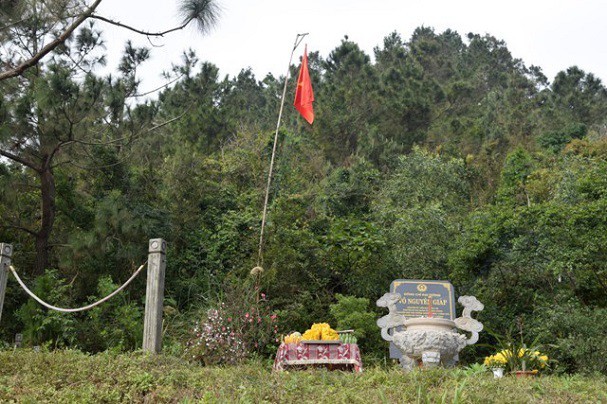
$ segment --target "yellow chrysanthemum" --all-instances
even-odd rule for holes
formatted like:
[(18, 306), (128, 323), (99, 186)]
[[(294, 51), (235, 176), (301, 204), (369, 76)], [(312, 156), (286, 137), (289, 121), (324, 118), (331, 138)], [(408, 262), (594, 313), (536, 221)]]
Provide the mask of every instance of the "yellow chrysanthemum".
[(304, 340), (320, 340), (321, 338), (321, 333), (319, 329), (310, 329), (305, 331), (301, 338)]
[(493, 356), (494, 360), (501, 363), (505, 363), (504, 364), (508, 362), (508, 360), (504, 354), (503, 351), (502, 352), (498, 352), (497, 354)]
[(323, 329), (323, 331), (321, 337), (322, 340), (337, 340), (339, 339), (339, 335), (335, 330), (328, 328), (330, 329)]
[(311, 328), (305, 332), (302, 336), (302, 340), (339, 340), (339, 336), (336, 330), (332, 329), (328, 323), (316, 323), (311, 326)]

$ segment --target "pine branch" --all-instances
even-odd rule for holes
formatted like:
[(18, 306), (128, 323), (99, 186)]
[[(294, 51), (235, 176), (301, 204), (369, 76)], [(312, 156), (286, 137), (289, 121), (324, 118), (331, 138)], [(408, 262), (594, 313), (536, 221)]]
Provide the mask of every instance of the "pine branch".
[(44, 57), (69, 38), (75, 29), (79, 27), (84, 21), (91, 17), (92, 14), (101, 2), (103, 0), (96, 0), (93, 4), (80, 15), (63, 33), (45, 46), (31, 57), (14, 68), (8, 70), (0, 73), (0, 81), (21, 75), (27, 69), (34, 66)]
[(0, 155), (5, 157), (16, 162), (25, 166), (39, 173), (42, 169), (30, 161), (23, 158), (19, 156), (4, 150), (0, 149)]
[(184, 29), (194, 18), (191, 18), (179, 26), (165, 31), (159, 32), (152, 32), (140, 30), (117, 21), (112, 20), (108, 18), (98, 15), (91, 15), (90, 18), (97, 19), (104, 22), (129, 30), (142, 35), (148, 36), (157, 36), (162, 37), (166, 34), (176, 31)]
[(12, 225), (0, 225), (0, 228), (10, 228), (23, 231), (33, 236), (36, 236), (37, 234), (38, 233), (34, 231), (29, 229), (22, 226)]

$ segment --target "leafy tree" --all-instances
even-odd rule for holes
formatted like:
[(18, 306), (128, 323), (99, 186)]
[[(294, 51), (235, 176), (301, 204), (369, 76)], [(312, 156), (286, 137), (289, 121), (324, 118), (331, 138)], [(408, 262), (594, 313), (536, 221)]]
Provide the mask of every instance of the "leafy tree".
[(470, 209), (469, 185), (467, 181), (467, 170), (462, 160), (433, 154), (416, 147), (411, 155), (401, 157), (398, 166), (392, 175), (383, 185), (374, 207), (375, 214), (388, 242), (389, 264), (386, 275), (387, 284), (396, 277), (431, 279), (444, 279), (448, 277), (447, 260), (453, 237), (458, 233), (460, 222)]
[(375, 56), (378, 61), (375, 67), (378, 73), (380, 87), (377, 95), (373, 130), (361, 142), (361, 148), (374, 161), (380, 165), (390, 164), (386, 156), (409, 151), (414, 144), (424, 141), (431, 120), (432, 104), (441, 98), (442, 92), (435, 80), (427, 78), (424, 68), (415, 58), (416, 45), (413, 41), (408, 44), (404, 43), (398, 34), (394, 33), (384, 39), (384, 49), (375, 48)]
[(380, 335), (377, 331), (377, 315), (371, 310), (369, 310), (370, 301), (366, 298), (358, 298), (354, 296), (346, 296), (339, 294), (335, 294), (336, 302), (330, 305), (330, 312), (332, 316), (336, 321), (335, 325), (338, 330), (354, 329), (353, 335), (356, 337), (364, 352), (377, 351), (377, 345), (382, 346)]
[[(87, 6), (84, 2), (76, 0), (65, 2), (58, 1), (47, 4), (25, 1), (13, 5), (0, 15), (2, 28), (0, 40), (9, 51), (1, 63), (9, 67), (0, 73), (3, 97), (0, 103), (3, 119), (0, 125), (0, 155), (17, 165), (34, 173), (39, 191), (41, 205), (39, 218), (28, 223), (9, 223), (10, 227), (24, 231), (34, 237), (36, 253), (35, 272), (41, 274), (49, 265), (50, 240), (56, 218), (57, 193), (55, 171), (76, 159), (82, 158), (75, 149), (99, 144), (118, 143), (124, 132), (134, 134), (141, 131), (141, 122), (131, 121), (127, 130), (125, 122), (130, 110), (125, 99), (137, 89), (136, 67), (148, 57), (148, 49), (135, 49), (128, 42), (120, 66), (121, 78), (103, 80), (90, 73), (96, 65), (105, 61), (97, 52), (103, 44), (100, 33), (91, 22), (88, 26), (83, 24), (87, 19), (98, 19), (133, 30), (137, 30), (94, 13), (101, 0)], [(192, 1), (183, 2), (184, 22), (179, 29), (196, 20), (205, 29), (217, 19), (217, 7), (213, 1)], [(143, 33), (147, 35), (161, 35), (165, 33)], [(73, 34), (77, 28), (81, 28), (77, 35)]]
[(556, 153), (561, 151), (571, 140), (583, 138), (587, 133), (587, 127), (583, 124), (571, 124), (559, 130), (550, 132), (540, 135), (537, 139), (539, 146)]
[(380, 173), (368, 162), (363, 159), (352, 159), (349, 166), (336, 168), (330, 174), (326, 180), (325, 189), (323, 193), (323, 203), (326, 207), (328, 213), (335, 216), (364, 215), (370, 213), (372, 200), (377, 190), (377, 185), (380, 178)]
[[(565, 302), (598, 308), (604, 306), (600, 296), (604, 295), (606, 286), (603, 252), (605, 248), (605, 201), (603, 192), (605, 180), (604, 161), (567, 155), (558, 160), (550, 159), (536, 160), (531, 166), (528, 154), (521, 150), (511, 154), (503, 174), (504, 182), (512, 184), (511, 190), (525, 188), (526, 200), (537, 203), (498, 204), (484, 207), (469, 216), (450, 256), (451, 277), (466, 293), (470, 291), (486, 302), (487, 326), (494, 329), (512, 324), (518, 316), (534, 317), (541, 315), (544, 319), (550, 307)], [(551, 329), (537, 326), (535, 331)]]
[(359, 46), (345, 37), (337, 48), (332, 51), (326, 61), (321, 64), (324, 70), (322, 84), (317, 94), (317, 98), (325, 100), (317, 106), (318, 120), (314, 130), (318, 135), (318, 140), (326, 147), (326, 152), (330, 159), (338, 163), (358, 150), (359, 142), (369, 131), (369, 123), (375, 122), (376, 116), (374, 109), (376, 103), (374, 99), (377, 89), (377, 80), (376, 75), (371, 65), (369, 56), (360, 50)]
[(501, 175), (501, 182), (497, 195), (498, 201), (506, 203), (523, 204), (531, 205), (531, 201), (526, 189), (526, 183), (527, 179), (531, 174), (533, 170), (533, 161), (529, 153), (522, 148), (518, 148), (507, 156)]
[(602, 123), (607, 109), (607, 90), (603, 85), (601, 81), (591, 73), (587, 73), (575, 66), (573, 66), (564, 71), (559, 72), (551, 86), (552, 94), (551, 100), (552, 102), (554, 118), (558, 125), (568, 122), (590, 125), (594, 123)]

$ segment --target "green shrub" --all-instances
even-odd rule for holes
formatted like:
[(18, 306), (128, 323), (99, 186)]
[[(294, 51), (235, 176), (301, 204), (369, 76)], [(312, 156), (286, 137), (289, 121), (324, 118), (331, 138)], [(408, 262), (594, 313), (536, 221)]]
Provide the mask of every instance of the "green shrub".
[[(79, 324), (79, 335), (78, 346), (88, 351), (95, 352), (111, 349), (118, 351), (134, 350), (140, 347), (143, 336), (143, 307), (139, 302), (130, 300), (128, 293), (125, 289), (116, 296), (96, 307), (86, 312), (84, 318)], [(88, 299), (93, 302), (108, 295), (117, 289), (120, 285), (115, 285), (108, 275), (99, 279), (97, 290), (98, 296), (93, 296)]]
[[(31, 298), (17, 310), (17, 316), (23, 325), (23, 341), (26, 346), (41, 345), (45, 344), (57, 347), (71, 346), (76, 338), (76, 321), (73, 314), (59, 312), (47, 309)], [(48, 270), (36, 279), (32, 288), (32, 292), (43, 300), (53, 305), (70, 308), (69, 287), (58, 275), (56, 270)]]
[(335, 326), (337, 330), (350, 329), (354, 329), (354, 335), (358, 340), (360, 346), (364, 354), (377, 356), (384, 350), (380, 349), (386, 346), (380, 338), (380, 330), (376, 324), (377, 314), (368, 310), (370, 302), (368, 298), (358, 298), (354, 296), (346, 296), (339, 294), (335, 294), (337, 302), (330, 305), (330, 312), (335, 321)]
[(607, 327), (607, 309), (583, 306), (578, 303), (570, 302), (559, 306), (545, 307), (539, 308), (535, 313), (532, 327), (535, 334), (543, 336), (543, 344), (550, 348), (549, 356), (555, 360), (554, 367), (557, 372), (578, 373), (584, 373), (588, 374), (598, 372), (607, 375), (607, 363), (604, 359), (607, 355), (607, 341), (605, 334)]

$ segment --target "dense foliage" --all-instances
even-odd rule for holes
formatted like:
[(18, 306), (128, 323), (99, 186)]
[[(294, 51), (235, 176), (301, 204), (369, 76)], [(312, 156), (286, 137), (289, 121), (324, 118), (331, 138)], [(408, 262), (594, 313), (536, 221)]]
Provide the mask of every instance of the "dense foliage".
[[(312, 323), (328, 321), (341, 327), (357, 327), (367, 354), (381, 359), (387, 348), (371, 332), (374, 304), (395, 278), (450, 279), (459, 294), (475, 294), (487, 307), (478, 317), (490, 329), (501, 334), (522, 322), (524, 335), (546, 344), (557, 371), (607, 371), (604, 362), (594, 360), (592, 352), (605, 352), (604, 332), (607, 284), (607, 90), (597, 77), (572, 66), (549, 82), (540, 69), (511, 56), (505, 43), (491, 36), (417, 28), (409, 40), (391, 32), (370, 57), (346, 37), (327, 57), (312, 52), (308, 57), (316, 96), (314, 126), (306, 125), (292, 108), (287, 108), (280, 133), (261, 274), (249, 274), (256, 265), (262, 205), (283, 77), (258, 79), (249, 68), (234, 77), (221, 78), (217, 67), (188, 51), (167, 75), (179, 79), (156, 97), (137, 103), (138, 69), (144, 68), (148, 50), (127, 46), (117, 75), (102, 77), (93, 68), (102, 61), (102, 33), (90, 24), (33, 70), (15, 79), (0, 81), (0, 188), (0, 240), (15, 245), (14, 264), (40, 295), (55, 304), (76, 305), (105, 294), (145, 260), (147, 238), (164, 237), (169, 243), (166, 289), (166, 333), (170, 349), (180, 352), (195, 335), (194, 328), (212, 311), (229, 304), (231, 313), (246, 313), (263, 292), (282, 332), (307, 329)], [(78, 347), (89, 351), (135, 348), (140, 340), (144, 283), (140, 279), (119, 300), (82, 316), (54, 314), (32, 304), (13, 281), (9, 281), (0, 334), (6, 342), (22, 331), (28, 344)], [(250, 329), (251, 335), (264, 335), (258, 354), (267, 356), (274, 325), (264, 324), (268, 331)], [(471, 350), (465, 360), (477, 361), (490, 351)], [(0, 38), (9, 46), (21, 46), (13, 38)], [(485, 343), (496, 342), (484, 333)]]

